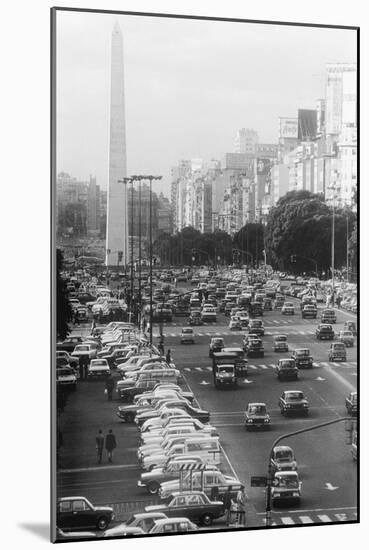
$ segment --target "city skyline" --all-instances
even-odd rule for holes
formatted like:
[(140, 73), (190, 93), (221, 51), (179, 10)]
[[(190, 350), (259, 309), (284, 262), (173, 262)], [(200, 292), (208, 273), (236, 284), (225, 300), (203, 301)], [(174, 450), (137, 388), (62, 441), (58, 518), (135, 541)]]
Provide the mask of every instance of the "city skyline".
[[(207, 161), (233, 151), (235, 134), (242, 127), (254, 128), (259, 134), (260, 142), (277, 143), (279, 117), (296, 117), (298, 108), (314, 108), (316, 99), (325, 97), (325, 64), (331, 62), (354, 62), (356, 57), (356, 34), (348, 30), (284, 27), (281, 35), (281, 26), (239, 23), (230, 25), (224, 22), (139, 18), (132, 16), (111, 16), (107, 14), (59, 13), (58, 54), (59, 69), (58, 78), (58, 171), (68, 172), (80, 179), (86, 179), (88, 174), (94, 174), (102, 190), (107, 188), (109, 109), (109, 37), (116, 20), (121, 25), (125, 48), (127, 139), (127, 173), (145, 172), (163, 175), (163, 183), (154, 185), (153, 189), (169, 196), (170, 170), (180, 159), (201, 158)], [(257, 105), (263, 106), (261, 116)]]

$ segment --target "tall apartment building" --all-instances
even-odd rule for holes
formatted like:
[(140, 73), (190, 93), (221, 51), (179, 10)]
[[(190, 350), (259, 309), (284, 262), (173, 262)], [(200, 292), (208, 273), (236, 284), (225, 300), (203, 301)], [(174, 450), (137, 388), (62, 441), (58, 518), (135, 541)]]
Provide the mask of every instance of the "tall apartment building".
[(235, 153), (242, 154), (247, 154), (251, 156), (255, 156), (256, 152), (256, 147), (259, 141), (258, 134), (255, 130), (246, 128), (241, 128), (243, 129), (238, 130), (236, 134), (234, 143), (235, 149)]

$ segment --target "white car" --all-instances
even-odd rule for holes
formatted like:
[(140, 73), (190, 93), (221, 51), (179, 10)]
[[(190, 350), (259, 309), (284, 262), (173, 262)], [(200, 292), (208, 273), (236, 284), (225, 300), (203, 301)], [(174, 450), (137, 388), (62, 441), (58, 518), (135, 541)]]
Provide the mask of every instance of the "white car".
[(295, 310), (294, 305), (292, 302), (285, 302), (281, 309), (282, 316), (283, 315), (293, 315), (295, 314)]
[(193, 344), (195, 343), (194, 332), (192, 328), (188, 327), (184, 328), (182, 328), (180, 340), (181, 344), (187, 343), (191, 343)]
[(68, 366), (63, 367), (56, 369), (56, 378), (57, 386), (62, 386), (72, 390), (76, 392), (77, 386), (77, 379), (74, 370)]
[(167, 533), (190, 532), (200, 530), (197, 526), (186, 517), (173, 517), (171, 518), (155, 520), (153, 526), (149, 532), (149, 534)]
[(100, 359), (102, 358), (98, 359), (92, 359), (88, 367), (88, 376), (89, 378), (100, 377), (98, 378), (104, 377), (110, 374), (111, 372), (109, 365), (106, 359)]
[(97, 346), (91, 343), (87, 343), (89, 344), (79, 344), (75, 346), (74, 350), (70, 356), (78, 358), (83, 356), (85, 357), (87, 356), (89, 360), (94, 359), (97, 357)]

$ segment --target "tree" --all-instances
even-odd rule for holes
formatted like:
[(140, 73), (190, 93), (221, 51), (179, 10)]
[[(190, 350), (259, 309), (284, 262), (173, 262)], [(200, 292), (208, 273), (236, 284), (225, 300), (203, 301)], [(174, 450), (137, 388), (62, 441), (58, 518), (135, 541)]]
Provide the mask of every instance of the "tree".
[(69, 302), (65, 283), (61, 276), (61, 272), (63, 268), (63, 254), (61, 250), (57, 248), (56, 253), (56, 294), (57, 298), (56, 303), (56, 326), (57, 338), (62, 340), (68, 336), (70, 329), (68, 324), (72, 319), (72, 310)]
[(242, 252), (239, 259), (240, 263), (245, 264), (245, 263), (253, 265), (258, 264), (261, 259), (263, 259), (264, 241), (264, 226), (260, 223), (248, 223), (240, 229), (240, 231), (235, 234), (233, 241), (233, 246)]
[[(305, 191), (296, 191), (288, 193), (279, 200), (276, 206), (272, 208), (269, 214), (265, 234), (265, 244), (267, 257), (274, 268), (299, 272), (315, 271), (315, 265), (322, 271), (329, 272), (331, 266), (332, 222), (333, 211), (324, 201), (324, 197)], [(353, 225), (355, 214), (350, 211), (335, 208), (335, 267), (338, 268), (346, 264), (346, 218), (349, 218), (349, 227)], [(291, 256), (296, 256), (296, 262), (291, 264)]]

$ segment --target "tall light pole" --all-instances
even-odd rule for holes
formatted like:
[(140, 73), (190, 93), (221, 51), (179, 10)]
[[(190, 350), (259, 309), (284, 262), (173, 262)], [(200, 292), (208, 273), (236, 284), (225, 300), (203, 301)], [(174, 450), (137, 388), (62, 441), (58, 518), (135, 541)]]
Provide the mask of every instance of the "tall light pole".
[(146, 177), (149, 181), (150, 185), (150, 197), (149, 220), (149, 243), (150, 265), (150, 275), (149, 273), (150, 281), (150, 324), (149, 335), (150, 347), (152, 350), (153, 339), (152, 335), (153, 313), (153, 297), (152, 272), (153, 263), (152, 236), (152, 180), (161, 180), (163, 176), (154, 176), (150, 175)]
[[(131, 291), (130, 312), (130, 321), (132, 316), (132, 310), (133, 288), (133, 181), (134, 181), (132, 177), (124, 177), (123, 179), (118, 181), (126, 184), (131, 183), (131, 232), (130, 230), (131, 236), (131, 252), (130, 259), (131, 263), (130, 274), (130, 287)], [(127, 260), (125, 257), (126, 267), (127, 265)], [(127, 271), (125, 268), (125, 274)], [(127, 280), (125, 283), (127, 284)]]

